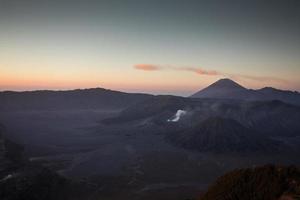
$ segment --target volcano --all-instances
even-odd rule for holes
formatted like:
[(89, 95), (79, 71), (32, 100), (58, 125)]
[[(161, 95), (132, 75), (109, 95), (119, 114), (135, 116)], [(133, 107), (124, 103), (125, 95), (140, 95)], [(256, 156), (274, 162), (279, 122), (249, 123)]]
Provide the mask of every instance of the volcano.
[(255, 101), (265, 101), (278, 100), (287, 103), (296, 105), (300, 106), (300, 94), (296, 91), (292, 91), (282, 90), (270, 87), (265, 87), (261, 89), (253, 90), (255, 89), (248, 89), (244, 87), (230, 79), (221, 79), (201, 90), (190, 96), (192, 98), (209, 98), (232, 99), (246, 100)]

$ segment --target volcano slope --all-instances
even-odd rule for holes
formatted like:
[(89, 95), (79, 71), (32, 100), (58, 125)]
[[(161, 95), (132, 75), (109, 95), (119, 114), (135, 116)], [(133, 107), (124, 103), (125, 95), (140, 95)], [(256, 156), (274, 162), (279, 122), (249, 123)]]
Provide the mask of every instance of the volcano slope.
[[(120, 115), (114, 118), (102, 121), (108, 124), (122, 124), (131, 123), (132, 126), (144, 127), (148, 131), (155, 131), (165, 135), (165, 138), (173, 144), (178, 145), (184, 148), (200, 151), (221, 152), (263, 152), (284, 151), (289, 150), (293, 151), (298, 150), (298, 143), (287, 146), (286, 140), (292, 141), (289, 138), (298, 138), (300, 135), (300, 126), (298, 122), (300, 118), (300, 107), (288, 104), (278, 101), (252, 101), (209, 99), (197, 99), (183, 98), (171, 96), (157, 96), (146, 100), (128, 108), (121, 112)], [(176, 114), (179, 109), (186, 113), (175, 122), (170, 120)]]

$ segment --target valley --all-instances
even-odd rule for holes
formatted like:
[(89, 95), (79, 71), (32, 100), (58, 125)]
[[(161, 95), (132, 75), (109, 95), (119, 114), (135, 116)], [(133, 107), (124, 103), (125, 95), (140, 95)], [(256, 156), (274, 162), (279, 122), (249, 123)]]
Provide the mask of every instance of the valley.
[[(86, 94), (81, 94), (81, 106), (75, 106), (75, 101), (63, 109), (56, 103), (49, 107), (50, 101), (46, 104), (37, 102), (32, 105), (30, 100), (25, 109), (21, 109), (10, 102), (11, 107), (4, 107), (0, 114), (0, 121), (5, 127), (5, 137), (24, 147), (24, 156), (31, 162), (55, 171), (62, 176), (72, 180), (83, 181), (93, 185), (94, 189), (91, 195), (96, 199), (129, 199), (154, 199), (180, 199), (193, 198), (203, 193), (216, 178), (233, 169), (258, 166), (267, 163), (285, 165), (299, 165), (300, 131), (299, 123), (300, 115), (300, 107), (275, 100), (269, 101), (251, 101), (204, 98), (187, 98), (172, 96), (146, 96), (132, 104), (125, 105), (112, 100), (106, 101), (112, 104), (104, 109), (95, 102), (95, 108), (90, 108), (88, 103), (89, 97), (85, 97)], [(102, 101), (109, 97), (104, 95)], [(38, 104), (43, 106), (33, 108)], [(33, 94), (36, 99), (41, 98)], [(22, 97), (17, 97), (20, 102)], [(63, 101), (59, 100), (62, 106)]]

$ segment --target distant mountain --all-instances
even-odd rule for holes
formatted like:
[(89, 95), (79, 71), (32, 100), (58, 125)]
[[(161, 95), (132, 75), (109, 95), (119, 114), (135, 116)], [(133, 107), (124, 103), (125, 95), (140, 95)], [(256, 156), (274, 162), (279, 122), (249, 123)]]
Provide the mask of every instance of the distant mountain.
[(296, 167), (285, 167), (279, 166), (267, 165), (260, 167), (252, 168), (235, 170), (224, 175), (216, 180), (216, 181), (208, 190), (200, 200), (241, 200), (239, 199), (248, 200), (295, 200), (300, 198), (300, 169)]
[(206, 98), (216, 98), (231, 97), (227, 95), (242, 94), (246, 94), (248, 90), (237, 83), (229, 79), (221, 79), (216, 82), (212, 84), (200, 91), (192, 95), (191, 97), (195, 97), (195, 98), (199, 97)]
[(221, 79), (216, 82), (190, 96), (190, 97), (195, 98), (222, 98), (229, 99), (254, 100), (262, 101), (273, 100), (279, 100), (284, 102), (293, 104), (300, 105), (300, 93), (296, 92), (281, 90), (269, 87), (266, 87), (258, 90), (248, 89), (229, 79)]
[(172, 142), (187, 149), (196, 150), (203, 152), (268, 152), (276, 152), (280, 147), (280, 143), (268, 139), (264, 136), (259, 134), (254, 130), (245, 127), (238, 122), (232, 119), (228, 119), (219, 117), (211, 117), (191, 128), (185, 129), (187, 130), (177, 132), (173, 132), (168, 135), (168, 139)]
[(53, 110), (57, 109), (61, 110), (72, 109), (101, 109), (105, 110), (110, 109), (122, 109), (144, 100), (152, 96), (152, 95), (145, 94), (123, 93), (125, 92), (114, 91), (101, 88), (93, 88), (80, 90), (82, 89), (63, 91), (47, 91), (49, 90), (39, 91), (13, 92), (11, 91), (0, 92), (0, 111), (3, 110)]

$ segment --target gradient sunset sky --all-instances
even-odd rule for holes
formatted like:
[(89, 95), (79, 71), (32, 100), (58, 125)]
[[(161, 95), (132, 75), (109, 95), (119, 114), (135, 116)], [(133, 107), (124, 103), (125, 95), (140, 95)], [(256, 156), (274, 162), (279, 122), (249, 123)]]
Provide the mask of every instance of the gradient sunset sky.
[(221, 78), (228, 77), (249, 88), (258, 88), (270, 86), (282, 89), (296, 90), (300, 91), (300, 0), (245, 0), (137, 0), (133, 1), (121, 0), (0, 0), (0, 90), (70, 89), (79, 88), (101, 87), (130, 92), (144, 92), (158, 94), (165, 94), (188, 95)]

